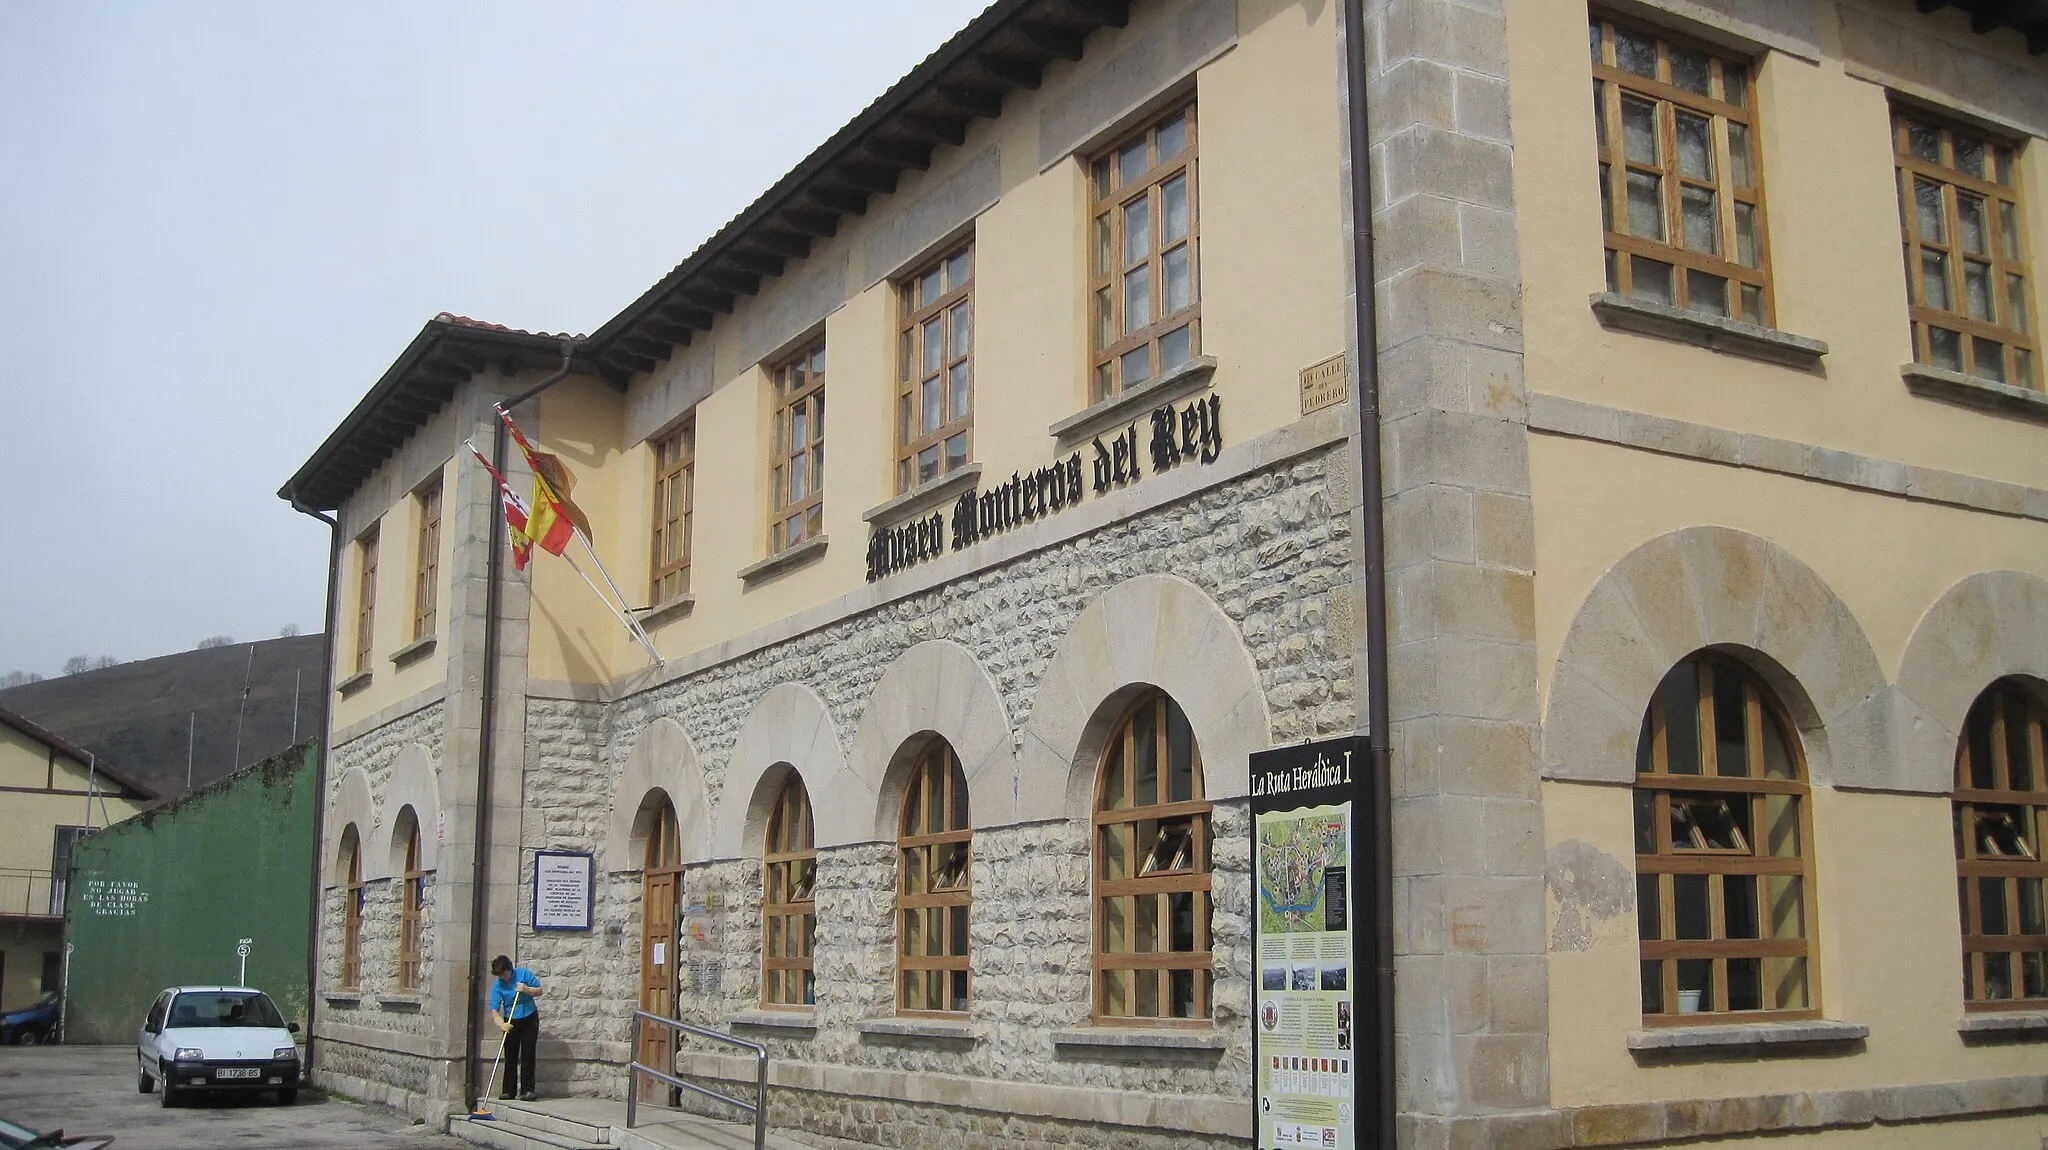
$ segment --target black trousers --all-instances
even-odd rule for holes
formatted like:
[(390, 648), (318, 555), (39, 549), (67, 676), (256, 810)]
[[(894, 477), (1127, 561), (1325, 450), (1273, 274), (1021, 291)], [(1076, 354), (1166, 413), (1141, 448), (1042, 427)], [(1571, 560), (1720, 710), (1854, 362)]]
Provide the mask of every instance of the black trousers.
[(513, 1098), (523, 1092), (530, 1093), (535, 1092), (535, 1052), (538, 1030), (538, 1011), (521, 1018), (514, 1019), (507, 1034), (503, 1058), (505, 1065), (501, 1098)]

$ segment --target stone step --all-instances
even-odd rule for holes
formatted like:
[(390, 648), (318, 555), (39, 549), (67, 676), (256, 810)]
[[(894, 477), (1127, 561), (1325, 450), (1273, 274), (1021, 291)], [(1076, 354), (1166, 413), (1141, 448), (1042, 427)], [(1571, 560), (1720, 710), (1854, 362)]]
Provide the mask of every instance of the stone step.
[(524, 1116), (500, 1109), (495, 1120), (476, 1120), (467, 1115), (451, 1115), (448, 1124), (448, 1133), (459, 1140), (497, 1150), (612, 1150), (608, 1145), (553, 1133), (514, 1120)]
[(580, 1140), (586, 1144), (609, 1145), (613, 1141), (609, 1136), (611, 1125), (607, 1120), (586, 1115), (580, 1116), (561, 1113), (559, 1105), (552, 1106), (548, 1103), (499, 1100), (491, 1104), (499, 1120), (509, 1122), (517, 1126), (534, 1128), (563, 1137)]

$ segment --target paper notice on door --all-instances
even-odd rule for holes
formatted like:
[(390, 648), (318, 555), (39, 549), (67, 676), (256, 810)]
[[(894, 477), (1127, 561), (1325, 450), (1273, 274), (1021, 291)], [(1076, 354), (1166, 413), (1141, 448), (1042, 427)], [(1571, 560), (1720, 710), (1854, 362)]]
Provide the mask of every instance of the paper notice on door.
[(663, 942), (655, 942), (653, 945), (653, 965), (659, 966), (665, 965), (666, 949), (666, 944)]

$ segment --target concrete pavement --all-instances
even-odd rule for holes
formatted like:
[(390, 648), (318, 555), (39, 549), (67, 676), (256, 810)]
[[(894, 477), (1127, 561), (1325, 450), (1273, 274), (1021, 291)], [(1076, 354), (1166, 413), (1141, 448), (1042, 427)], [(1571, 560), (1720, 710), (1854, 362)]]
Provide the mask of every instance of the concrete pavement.
[(156, 1094), (138, 1094), (136, 1087), (136, 1052), (132, 1046), (0, 1046), (0, 1117), (42, 1132), (61, 1127), (68, 1135), (95, 1134), (115, 1136), (114, 1150), (439, 1150), (461, 1145), (439, 1131), (383, 1107), (356, 1103), (305, 1087), (292, 1107), (278, 1105), (271, 1094), (200, 1098), (163, 1110)]

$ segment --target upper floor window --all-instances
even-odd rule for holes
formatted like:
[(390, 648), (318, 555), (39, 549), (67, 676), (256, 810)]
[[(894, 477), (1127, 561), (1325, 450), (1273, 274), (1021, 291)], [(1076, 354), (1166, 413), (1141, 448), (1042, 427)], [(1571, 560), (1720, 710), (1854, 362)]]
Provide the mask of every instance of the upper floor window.
[(1091, 166), (1093, 233), (1090, 286), (1094, 336), (1092, 398), (1099, 401), (1182, 365), (1200, 351), (1200, 329), (1197, 255), (1196, 136), (1195, 105), (1191, 102), (1172, 111), (1095, 158)]
[(93, 833), (91, 826), (55, 826), (53, 837), (52, 868), (50, 873), (48, 914), (60, 917), (66, 913), (66, 902), (72, 855), (79, 841)]
[(1914, 353), (1917, 362), (1998, 382), (2038, 388), (2031, 335), (2023, 213), (2014, 173), (2015, 151), (2010, 145), (1942, 122), (1915, 110), (1894, 109), (1893, 129)]
[(2048, 1007), (2048, 913), (2044, 913), (2044, 884), (2048, 884), (2048, 863), (2043, 860), (2041, 833), (2048, 820), (2048, 756), (2044, 756), (2044, 722), (2048, 722), (2048, 710), (2008, 680), (1982, 693), (1970, 710), (1957, 753), (1957, 773), (1953, 804), (1959, 906), (1962, 924), (1964, 1000), (1968, 1008)]
[(1106, 1020), (1209, 1020), (1212, 994), (1210, 805), (1205, 799), (1201, 760), (1190, 725), (1180, 707), (1164, 693), (1151, 692), (1126, 713), (1105, 748), (1097, 785), (1095, 814), (1096, 1016)]
[(413, 640), (425, 638), (435, 632), (442, 504), (442, 481), (438, 473), (430, 482), (417, 490), (415, 496), (419, 516), (415, 552)]
[(899, 834), (899, 922), (900, 1009), (905, 1012), (965, 1012), (969, 1004), (969, 922), (971, 910), (971, 835), (966, 778), (956, 755), (946, 741), (936, 739), (917, 761), (904, 795)]
[(403, 872), (401, 898), (401, 921), (398, 960), (397, 985), (401, 992), (414, 991), (422, 985), (423, 973), (421, 934), (425, 894), (426, 875), (421, 867), (419, 826), (415, 818), (407, 829), (405, 866)]
[(973, 252), (971, 243), (939, 259), (900, 284), (901, 323), (899, 377), (897, 491), (904, 492), (964, 466), (970, 457)]
[(1770, 1018), (1817, 1017), (1818, 1009), (1810, 958), (1812, 905), (1808, 787), (1794, 731), (1770, 688), (1750, 670), (1726, 658), (1703, 655), (1688, 658), (1668, 672), (1651, 701), (1639, 738), (1634, 804), (1643, 1013), (1647, 1024), (1692, 1024), (1698, 1015), (1741, 1013)]
[(366, 889), (363, 877), (360, 843), (355, 827), (345, 829), (343, 847), (346, 880), (344, 890), (342, 954), (340, 986), (352, 989), (360, 986), (360, 956), (365, 907)]
[(695, 427), (693, 418), (674, 431), (651, 441), (655, 470), (651, 559), (652, 568), (650, 604), (663, 604), (689, 590), (694, 489), (694, 447)]
[(359, 575), (356, 613), (354, 671), (361, 672), (369, 670), (374, 636), (374, 616), (379, 545), (378, 529), (373, 526), (357, 542)]
[(1612, 292), (1708, 315), (1770, 326), (1774, 319), (1754, 110), (1755, 104), (1750, 63), (1606, 19), (1594, 19), (1590, 32), (1607, 287)]
[(777, 552), (821, 534), (824, 449), (826, 354), (822, 338), (773, 369), (774, 403), (771, 478), (773, 512), (770, 523), (770, 552)]
[(803, 781), (792, 772), (780, 791), (771, 810), (764, 846), (764, 889), (763, 1005), (807, 1005), (815, 1002), (813, 951), (816, 926), (815, 882), (817, 862), (811, 808)]

